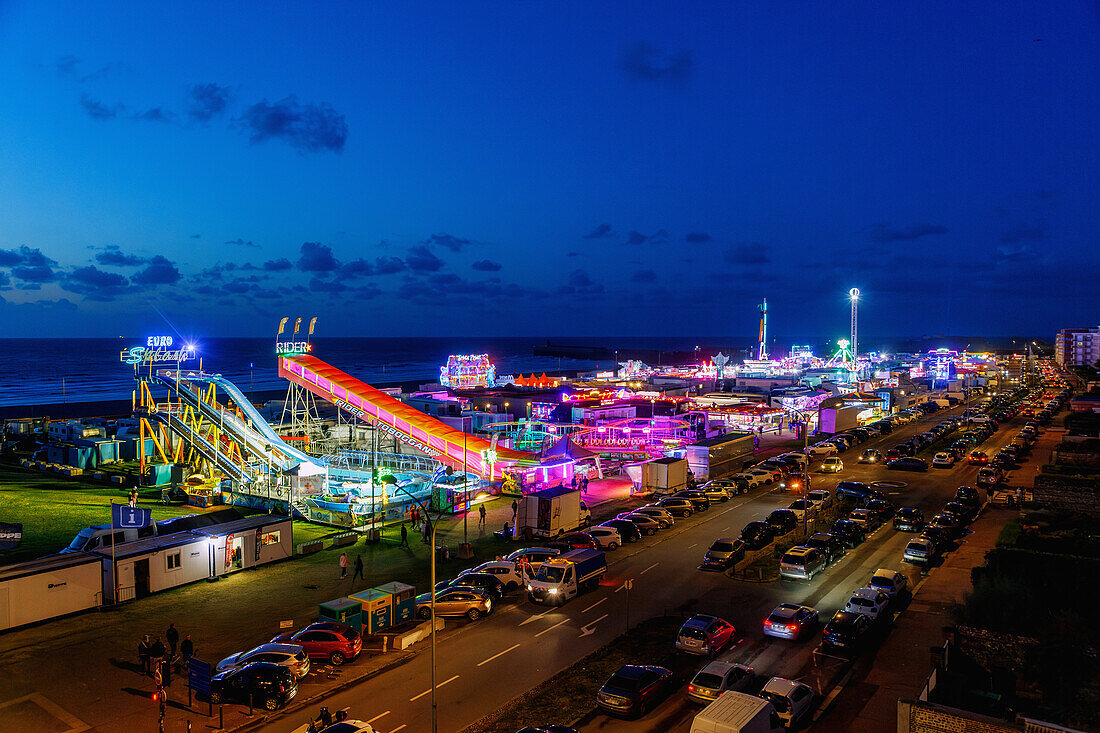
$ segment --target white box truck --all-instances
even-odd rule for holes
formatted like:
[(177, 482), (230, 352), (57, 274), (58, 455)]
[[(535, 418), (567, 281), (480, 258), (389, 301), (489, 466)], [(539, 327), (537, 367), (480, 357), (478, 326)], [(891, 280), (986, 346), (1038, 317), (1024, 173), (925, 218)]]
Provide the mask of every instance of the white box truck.
[(552, 538), (588, 526), (591, 521), (591, 514), (586, 505), (582, 502), (579, 490), (561, 486), (527, 494), (518, 501), (516, 525), (514, 536), (518, 538), (531, 539), (538, 537)]
[(597, 587), (606, 571), (606, 558), (602, 551), (583, 547), (549, 559), (543, 562), (534, 578), (529, 581), (527, 587), (529, 599), (533, 602), (551, 605), (561, 605), (577, 595)]
[(771, 703), (759, 697), (737, 692), (727, 691), (696, 715), (691, 726), (690, 733), (771, 733), (784, 730), (783, 724)]

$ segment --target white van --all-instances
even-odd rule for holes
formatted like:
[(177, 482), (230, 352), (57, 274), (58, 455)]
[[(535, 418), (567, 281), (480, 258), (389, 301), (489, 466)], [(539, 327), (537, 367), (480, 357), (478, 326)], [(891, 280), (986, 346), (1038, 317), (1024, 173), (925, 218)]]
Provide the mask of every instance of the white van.
[(774, 733), (785, 728), (771, 703), (759, 697), (738, 692), (727, 691), (696, 715), (692, 723), (690, 733)]

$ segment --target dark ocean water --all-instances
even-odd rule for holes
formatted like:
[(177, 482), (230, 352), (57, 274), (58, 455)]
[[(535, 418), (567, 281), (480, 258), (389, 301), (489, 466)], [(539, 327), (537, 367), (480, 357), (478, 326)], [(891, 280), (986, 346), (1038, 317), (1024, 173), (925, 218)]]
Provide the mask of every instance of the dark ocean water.
[[(612, 362), (533, 356), (534, 347), (548, 343), (623, 348), (678, 350), (688, 351), (699, 345), (705, 355), (724, 349), (744, 348), (752, 339), (727, 338), (715, 340), (692, 338), (577, 338), (563, 337), (497, 338), (312, 338), (314, 355), (369, 383), (397, 382), (413, 380), (435, 381), (448, 354), (489, 353), (500, 374), (553, 370), (580, 370), (612, 367)], [(121, 350), (144, 343), (144, 338), (122, 339), (83, 339), (0, 339), (0, 406), (87, 402), (128, 399), (134, 387), (133, 369), (120, 361)], [(203, 369), (223, 374), (246, 392), (284, 388), (287, 383), (277, 377), (273, 338), (208, 338), (197, 343)], [(198, 360), (185, 363), (185, 367), (198, 368)]]

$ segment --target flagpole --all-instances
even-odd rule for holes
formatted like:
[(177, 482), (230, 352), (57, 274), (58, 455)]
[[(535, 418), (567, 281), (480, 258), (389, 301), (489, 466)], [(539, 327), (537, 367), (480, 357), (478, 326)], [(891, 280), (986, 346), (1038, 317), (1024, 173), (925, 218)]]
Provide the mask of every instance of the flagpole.
[(117, 605), (118, 599), (117, 564), (115, 554), (116, 536), (115, 538), (114, 502), (112, 502), (111, 515), (111, 535), (112, 557), (112, 570), (111, 574), (112, 580), (112, 605)]

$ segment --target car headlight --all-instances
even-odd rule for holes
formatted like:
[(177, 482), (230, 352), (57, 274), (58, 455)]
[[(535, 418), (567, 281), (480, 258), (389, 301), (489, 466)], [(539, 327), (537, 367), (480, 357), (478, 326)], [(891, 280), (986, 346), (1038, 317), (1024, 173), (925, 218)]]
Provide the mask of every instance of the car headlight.
[(558, 590), (557, 588), (551, 588), (547, 590), (549, 594), (557, 594)]
[(531, 584), (527, 584), (527, 589), (529, 592), (533, 590), (533, 586)]

